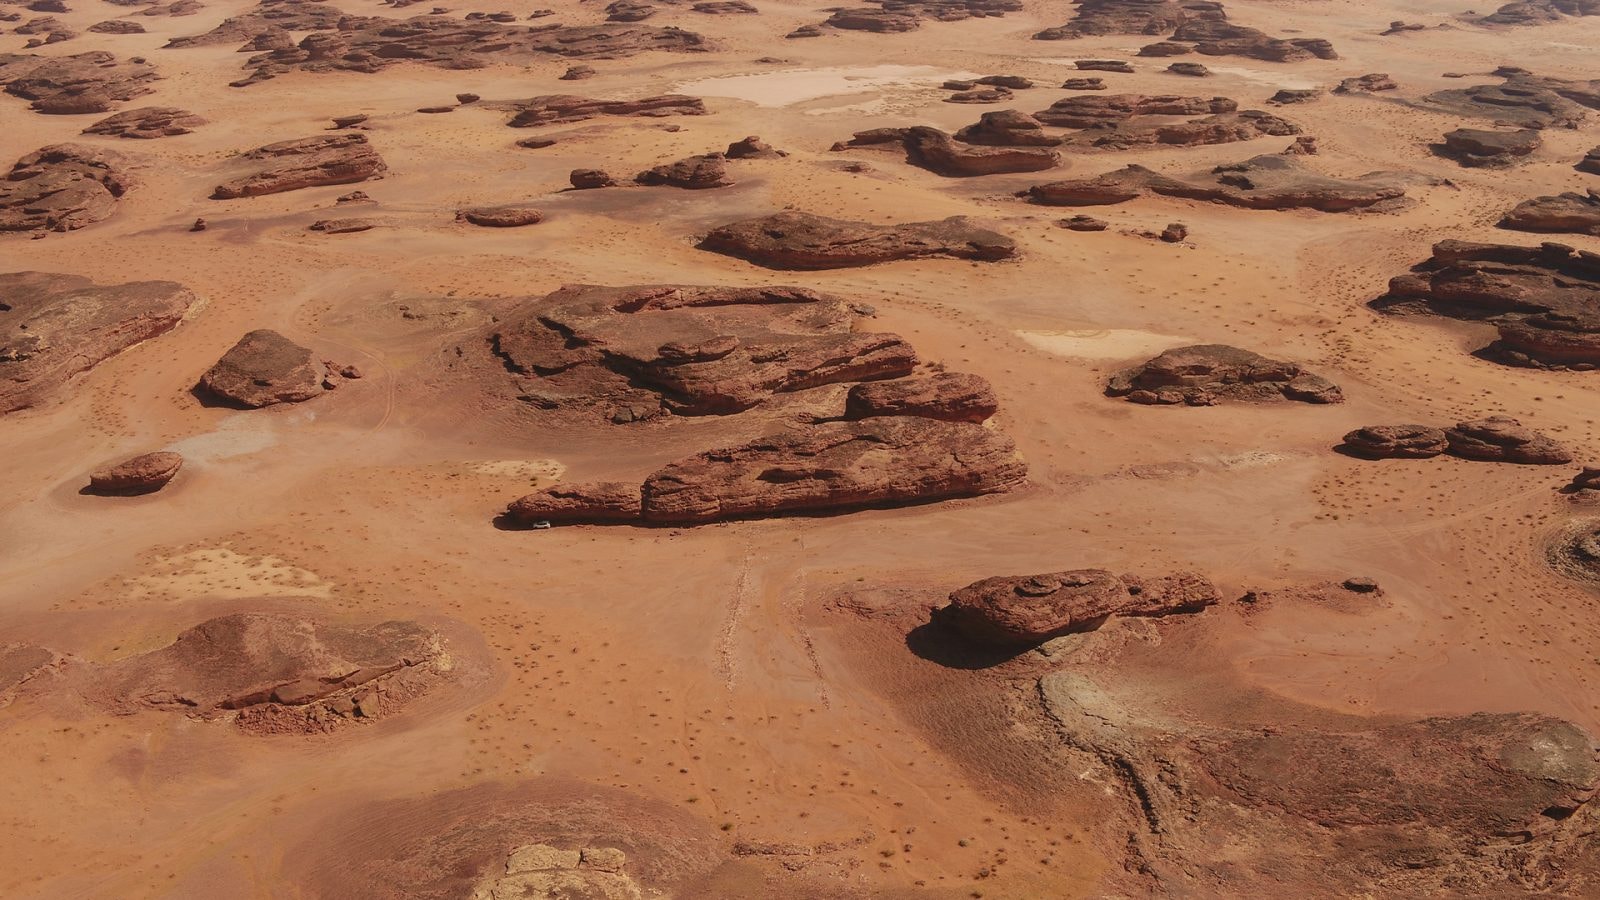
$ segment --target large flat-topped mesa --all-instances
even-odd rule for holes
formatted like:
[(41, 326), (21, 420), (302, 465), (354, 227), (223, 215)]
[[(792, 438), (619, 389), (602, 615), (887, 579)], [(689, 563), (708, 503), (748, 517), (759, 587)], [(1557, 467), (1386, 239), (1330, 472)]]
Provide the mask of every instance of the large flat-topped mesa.
[(699, 248), (747, 260), (774, 269), (828, 269), (856, 267), (891, 261), (942, 257), (982, 261), (997, 261), (1015, 256), (1015, 243), (1007, 236), (975, 225), (963, 216), (938, 221), (882, 225), (836, 219), (792, 211), (736, 222), (713, 229), (700, 241)]
[(1350, 179), (1318, 174), (1294, 156), (1263, 155), (1236, 164), (1220, 166), (1187, 178), (1167, 176), (1136, 164), (1100, 176), (1039, 184), (1023, 194), (1034, 203), (1062, 206), (1091, 206), (1119, 204), (1149, 194), (1210, 201), (1243, 208), (1267, 210), (1304, 209), (1332, 212), (1368, 209), (1402, 199), (1406, 192), (1397, 175), (1376, 172)]
[(82, 276), (34, 272), (0, 274), (0, 414), (33, 406), (54, 397), (72, 377), (141, 342), (158, 336), (177, 326), (196, 300), (194, 294), (178, 283), (161, 281), (134, 282), (117, 285), (97, 285)]

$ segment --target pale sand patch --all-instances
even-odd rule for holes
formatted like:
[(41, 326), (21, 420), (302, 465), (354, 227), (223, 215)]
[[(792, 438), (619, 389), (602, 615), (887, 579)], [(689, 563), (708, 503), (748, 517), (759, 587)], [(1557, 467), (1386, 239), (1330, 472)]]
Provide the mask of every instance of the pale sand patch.
[(196, 550), (156, 560), (147, 573), (127, 579), (121, 594), (127, 599), (138, 601), (176, 601), (207, 597), (237, 598), (279, 596), (303, 596), (326, 598), (332, 596), (332, 585), (313, 572), (294, 566), (279, 558), (268, 555), (252, 556), (239, 553), (225, 547)]
[(1193, 343), (1189, 338), (1128, 329), (1083, 329), (1058, 331), (1020, 330), (1015, 333), (1031, 346), (1059, 356), (1088, 359), (1124, 359), (1146, 354), (1153, 355), (1164, 350)]
[(1276, 464), (1289, 460), (1288, 456), (1282, 454), (1260, 450), (1219, 456), (1214, 459), (1224, 469), (1233, 470), (1257, 468)]
[(1308, 90), (1318, 87), (1319, 81), (1292, 77), (1276, 72), (1243, 67), (1221, 66), (1208, 64), (1208, 68), (1215, 73), (1232, 74), (1254, 83), (1294, 90)]
[(214, 430), (177, 441), (169, 445), (165, 449), (180, 453), (190, 462), (212, 462), (259, 452), (274, 446), (279, 441), (276, 431), (269, 422), (259, 417), (252, 418), (247, 414), (239, 414), (226, 419)]
[(485, 476), (552, 481), (559, 480), (566, 471), (566, 466), (557, 460), (549, 459), (512, 459), (475, 462), (468, 465), (471, 472)]
[(797, 69), (766, 73), (714, 77), (681, 83), (675, 86), (675, 91), (695, 96), (725, 97), (745, 100), (767, 108), (789, 106), (820, 98), (877, 91), (917, 89), (936, 86), (946, 80), (977, 77), (971, 73), (942, 69), (937, 67), (885, 64), (872, 66)]

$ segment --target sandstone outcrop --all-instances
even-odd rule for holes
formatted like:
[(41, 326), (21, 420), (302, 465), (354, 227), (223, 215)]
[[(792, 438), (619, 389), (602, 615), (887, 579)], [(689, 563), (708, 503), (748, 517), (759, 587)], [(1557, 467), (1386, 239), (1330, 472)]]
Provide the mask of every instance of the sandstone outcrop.
[(1518, 159), (1529, 155), (1542, 144), (1538, 130), (1528, 129), (1510, 132), (1463, 128), (1446, 133), (1441, 144), (1434, 148), (1438, 154), (1455, 160), (1467, 167), (1503, 167), (1515, 163)]
[(257, 734), (326, 732), (359, 719), (374, 719), (392, 713), (443, 679), (450, 666), (439, 634), (415, 622), (391, 621), (358, 626), (334, 624), (281, 614), (237, 613), (206, 620), (179, 634), (170, 645), (111, 663), (93, 677), (89, 693), (119, 712), (130, 713), (145, 709), (176, 711), (205, 720), (232, 720), (242, 729)]
[(1516, 0), (1500, 7), (1493, 13), (1475, 19), (1481, 24), (1505, 26), (1529, 26), (1556, 23), (1569, 17), (1600, 16), (1600, 0)]
[(280, 142), (261, 147), (243, 154), (242, 159), (266, 165), (255, 165), (251, 173), (218, 184), (212, 195), (213, 199), (233, 199), (278, 193), (312, 187), (357, 183), (383, 176), (388, 167), (362, 133), (342, 133)]
[(1123, 94), (1101, 95), (1071, 95), (1058, 100), (1033, 116), (1045, 125), (1079, 129), (1097, 128), (1119, 124), (1136, 116), (1192, 116), (1236, 112), (1239, 106), (1235, 101), (1222, 97), (1205, 98), (1192, 96)]
[(943, 131), (925, 125), (902, 129), (888, 128), (856, 133), (852, 140), (835, 145), (834, 150), (900, 145), (905, 150), (908, 162), (945, 177), (970, 177), (994, 174), (1032, 172), (1053, 168), (1061, 164), (1060, 154), (1053, 150), (1038, 146), (984, 146), (959, 142)]
[(1015, 243), (1004, 235), (972, 224), (963, 216), (938, 221), (883, 225), (848, 221), (792, 211), (726, 224), (710, 231), (698, 246), (702, 249), (744, 259), (772, 269), (826, 269), (856, 267), (890, 261), (941, 257), (985, 261), (1005, 260), (1015, 254)]
[(974, 18), (1001, 17), (1006, 13), (1019, 11), (1024, 8), (1020, 0), (868, 0), (877, 6), (842, 8), (835, 8), (823, 25), (832, 28), (880, 33), (896, 33), (917, 30), (926, 19), (949, 22)]
[(678, 115), (706, 115), (707, 111), (701, 99), (677, 95), (661, 95), (632, 100), (602, 100), (566, 95), (546, 95), (512, 103), (516, 113), (508, 124), (516, 128), (534, 127), (551, 124), (568, 124), (602, 116), (635, 117), (662, 117)]
[(1118, 35), (1153, 35), (1170, 33), (1183, 24), (1194, 21), (1223, 21), (1226, 17), (1222, 3), (1210, 0), (1078, 0), (1073, 20), (1062, 26), (1048, 29), (1033, 36), (1039, 40), (1057, 40), (1093, 36)]
[(256, 39), (262, 34), (285, 35), (289, 32), (333, 31), (346, 14), (336, 6), (314, 0), (262, 0), (250, 11), (227, 18), (211, 30), (203, 34), (170, 39), (165, 46), (169, 49), (222, 45), (236, 45)]
[(19, 159), (0, 182), (0, 232), (29, 231), (71, 231), (106, 219), (115, 213), (119, 199), (135, 184), (123, 167), (120, 157), (89, 146), (76, 144), (58, 144), (45, 147)]
[(318, 220), (308, 226), (308, 230), (314, 231), (326, 234), (347, 234), (363, 232), (378, 227), (379, 223), (372, 219), (356, 217)]
[(508, 204), (506, 205), (464, 208), (457, 212), (457, 220), (484, 227), (518, 227), (535, 224), (543, 221), (543, 213), (534, 206), (523, 204)]
[(114, 114), (98, 121), (85, 128), (82, 133), (87, 134), (136, 139), (149, 139), (190, 134), (194, 128), (206, 123), (205, 119), (186, 110), (173, 107), (144, 107)]
[(168, 451), (157, 451), (136, 456), (117, 464), (93, 471), (90, 476), (89, 492), (104, 495), (130, 495), (150, 493), (161, 489), (175, 477), (184, 462), (182, 455)]
[(1592, 188), (1584, 193), (1567, 192), (1556, 195), (1533, 198), (1516, 205), (1499, 223), (1500, 227), (1528, 232), (1571, 233), (1600, 236), (1600, 190)]
[(752, 135), (730, 144), (723, 155), (729, 159), (774, 159), (787, 157), (787, 152), (776, 149), (756, 136)]
[(520, 525), (532, 525), (540, 522), (555, 525), (586, 524), (616, 524), (637, 523), (641, 517), (641, 487), (636, 483), (612, 482), (578, 485), (558, 485), (523, 496), (509, 505), (505, 513), (507, 520)]
[(552, 408), (595, 407), (620, 422), (663, 415), (729, 415), (753, 408), (779, 397), (822, 386), (907, 376), (918, 362), (913, 348), (896, 335), (853, 330), (859, 315), (841, 299), (797, 287), (731, 288), (659, 286), (608, 287), (573, 284), (505, 316), (484, 336), (503, 368), (526, 379), (524, 401)]
[(34, 406), (54, 395), (74, 376), (139, 343), (158, 336), (177, 326), (197, 299), (189, 290), (173, 282), (152, 281), (100, 286), (81, 276), (32, 272), (0, 274), (0, 414)]
[(1588, 151), (1586, 156), (1574, 167), (1579, 171), (1591, 174), (1600, 175), (1600, 145)]
[(1452, 241), (1435, 243), (1432, 257), (1408, 273), (1391, 279), (1387, 293), (1371, 303), (1374, 308), (1395, 315), (1426, 313), (1496, 324), (1500, 337), (1481, 352), (1489, 358), (1513, 365), (1591, 370), (1600, 365), (1600, 310), (1595, 303), (1600, 294), (1600, 255), (1553, 243), (1532, 247)]
[(1211, 71), (1203, 64), (1190, 62), (1174, 62), (1167, 67), (1166, 71), (1172, 74), (1190, 77), (1208, 77), (1212, 75)]
[(0, 84), (8, 94), (31, 101), (31, 109), (46, 114), (78, 114), (108, 112), (115, 104), (152, 92), (158, 76), (154, 68), (141, 60), (119, 61), (115, 55), (105, 51), (93, 51), (69, 56), (50, 57), (27, 54), (0, 54)]
[(139, 23), (126, 20), (113, 19), (99, 22), (87, 27), (89, 32), (101, 34), (116, 34), (121, 35), (146, 33), (144, 26)]
[(1184, 404), (1194, 406), (1215, 405), (1224, 402), (1265, 402), (1285, 399), (1318, 404), (1342, 402), (1343, 397), (1337, 385), (1290, 362), (1274, 360), (1249, 351), (1223, 345), (1198, 345), (1169, 350), (1141, 365), (1122, 371), (1109, 380), (1106, 395), (1144, 404)]
[(1423, 459), (1438, 456), (1448, 450), (1448, 439), (1443, 429), (1417, 424), (1367, 426), (1347, 433), (1338, 449), (1349, 454), (1369, 459)]
[(1218, 590), (1205, 578), (1188, 572), (1149, 580), (1132, 576), (1121, 578), (1104, 569), (1081, 569), (1027, 576), (1003, 576), (983, 579), (949, 594), (949, 604), (936, 612), (935, 621), (954, 629), (973, 642), (995, 646), (1026, 648), (1074, 631), (1092, 630), (1113, 615), (1154, 617), (1199, 612), (1221, 600)]
[(1312, 171), (1295, 156), (1264, 155), (1236, 164), (1226, 165), (1186, 178), (1168, 177), (1136, 164), (1097, 177), (1040, 184), (1024, 193), (1033, 202), (1047, 205), (1080, 206), (1117, 204), (1149, 194), (1205, 200), (1252, 209), (1275, 210), (1305, 208), (1331, 213), (1372, 208), (1404, 198), (1405, 190), (1393, 174), (1373, 173), (1353, 179), (1334, 178)]
[(1339, 94), (1362, 93), (1370, 93), (1397, 90), (1398, 86), (1389, 75), (1382, 73), (1372, 73), (1366, 75), (1342, 79), (1332, 92)]
[(1098, 91), (1109, 89), (1104, 79), (1099, 77), (1075, 77), (1065, 79), (1060, 87), (1065, 90)]
[(1588, 110), (1600, 109), (1600, 78), (1589, 80), (1570, 80), (1534, 75), (1522, 69), (1502, 68), (1495, 73), (1505, 80), (1500, 85), (1480, 85), (1437, 92), (1429, 95), (1420, 102), (1421, 108), (1490, 120), (1497, 126), (1523, 129), (1576, 128), (1585, 118)]
[(927, 375), (916, 375), (890, 380), (859, 383), (851, 388), (846, 399), (845, 418), (855, 419), (883, 416), (918, 416), (946, 421), (980, 423), (991, 417), (998, 410), (998, 402), (989, 382), (980, 376), (964, 373), (939, 372)]
[(719, 152), (688, 157), (671, 163), (659, 165), (639, 173), (634, 177), (637, 184), (651, 186), (667, 186), (688, 189), (705, 189), (729, 186), (735, 183), (729, 178), (725, 158)]
[(1492, 416), (1482, 419), (1462, 422), (1446, 430), (1450, 454), (1468, 459), (1484, 461), (1542, 465), (1571, 463), (1572, 454), (1554, 440), (1543, 434), (1522, 425), (1518, 420), (1505, 416)]
[(305, 401), (323, 393), (324, 371), (315, 361), (311, 351), (270, 330), (261, 329), (247, 333), (214, 365), (200, 378), (199, 387), (212, 396), (243, 408), (260, 408), (280, 403)]
[(978, 122), (964, 127), (955, 133), (954, 140), (973, 145), (1012, 147), (1052, 147), (1061, 144), (1061, 138), (1046, 132), (1042, 124), (1037, 118), (1017, 110), (1002, 110), (982, 114)]
[(569, 182), (573, 189), (578, 190), (596, 189), (615, 186), (616, 182), (612, 175), (602, 170), (594, 169), (574, 169), (569, 174)]
[(1316, 58), (1329, 60), (1339, 58), (1331, 45), (1326, 39), (1306, 38), (1278, 39), (1256, 29), (1231, 23), (1218, 19), (1194, 19), (1178, 26), (1167, 42), (1191, 44), (1196, 53), (1212, 56), (1236, 56), (1273, 62), (1292, 62)]

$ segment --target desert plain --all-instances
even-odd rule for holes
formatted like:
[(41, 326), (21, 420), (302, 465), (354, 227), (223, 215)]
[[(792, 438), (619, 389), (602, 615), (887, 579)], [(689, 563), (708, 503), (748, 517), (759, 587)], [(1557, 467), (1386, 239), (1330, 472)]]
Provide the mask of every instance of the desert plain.
[(0, 896), (8, 898), (902, 898), (1600, 896), (1600, 594), (1600, 4), (1539, 0), (1469, 10), (1464, 0), (876, 0), (855, 8), (756, 0), (447, 0), (447, 7), (395, 0), (5, 0), (0, 13), (0, 603)]

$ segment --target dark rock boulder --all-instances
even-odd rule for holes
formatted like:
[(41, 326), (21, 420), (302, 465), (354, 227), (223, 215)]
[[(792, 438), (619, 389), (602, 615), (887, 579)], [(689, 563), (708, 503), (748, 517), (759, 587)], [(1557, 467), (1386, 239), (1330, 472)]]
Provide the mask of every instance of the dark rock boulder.
[(1025, 193), (1035, 203), (1066, 206), (1105, 205), (1120, 203), (1149, 194), (1210, 201), (1256, 210), (1311, 209), (1329, 213), (1371, 208), (1403, 198), (1406, 192), (1395, 175), (1374, 172), (1354, 179), (1335, 178), (1312, 171), (1296, 157), (1278, 154), (1260, 156), (1236, 164), (1226, 165), (1186, 178), (1167, 177), (1141, 166), (1131, 166), (1092, 178), (1063, 181), (1037, 185)]
[(180, 454), (168, 451), (157, 451), (136, 456), (120, 463), (97, 470), (91, 473), (88, 491), (95, 494), (108, 495), (130, 495), (150, 493), (161, 489), (175, 477), (184, 461)]
[(0, 182), (0, 232), (31, 231), (72, 231), (104, 220), (115, 214), (120, 199), (135, 183), (127, 173), (120, 156), (80, 144), (58, 144), (46, 147), (20, 158)]
[(1342, 402), (1343, 397), (1337, 385), (1290, 362), (1274, 360), (1249, 351), (1223, 345), (1196, 345), (1167, 351), (1143, 364), (1123, 371), (1111, 378), (1106, 389), (1107, 395), (1145, 404), (1185, 404), (1193, 406), (1213, 405), (1224, 402), (1265, 402), (1285, 399), (1318, 404)]
[(1351, 455), (1369, 459), (1422, 459), (1434, 457), (1446, 452), (1449, 445), (1444, 430), (1425, 425), (1405, 424), (1368, 426), (1349, 432), (1338, 449)]
[(1492, 416), (1487, 418), (1459, 423), (1446, 431), (1450, 454), (1473, 460), (1545, 465), (1570, 463), (1573, 458), (1571, 453), (1550, 437), (1524, 426), (1518, 420), (1504, 416)]
[(1199, 612), (1221, 600), (1216, 588), (1205, 578), (1188, 573), (1148, 580), (1132, 576), (1121, 578), (1104, 569), (1081, 569), (1028, 576), (1005, 576), (983, 579), (949, 594), (949, 604), (936, 612), (935, 621), (954, 629), (972, 641), (986, 645), (1021, 648), (1035, 646), (1063, 634), (1095, 629), (1113, 615), (1160, 616)]
[(1521, 158), (1529, 155), (1543, 143), (1538, 130), (1528, 129), (1511, 132), (1463, 128), (1446, 133), (1442, 143), (1434, 147), (1436, 154), (1456, 160), (1465, 167), (1502, 167), (1511, 165)]
[(1397, 90), (1398, 86), (1389, 75), (1382, 73), (1372, 73), (1365, 75), (1342, 79), (1332, 92), (1337, 94), (1370, 93)]
[(322, 367), (316, 364), (311, 351), (291, 341), (274, 331), (262, 329), (247, 333), (200, 379), (199, 387), (212, 396), (243, 408), (260, 408), (280, 403), (306, 401), (324, 392)]
[(723, 155), (728, 159), (768, 159), (785, 158), (788, 154), (784, 151), (775, 149), (757, 136), (752, 135), (730, 144)]
[(518, 227), (535, 224), (543, 221), (543, 213), (538, 209), (528, 204), (510, 204), (506, 205), (464, 208), (458, 211), (456, 215), (457, 220), (484, 227)]
[(1002, 234), (973, 225), (963, 216), (938, 221), (883, 225), (847, 221), (792, 211), (723, 225), (706, 234), (699, 248), (740, 258), (774, 269), (827, 269), (863, 266), (887, 261), (943, 257), (994, 262), (1014, 256), (1016, 243)]
[(573, 189), (581, 190), (602, 188), (615, 186), (616, 182), (612, 176), (602, 170), (592, 169), (574, 169), (569, 174), (569, 181)]

